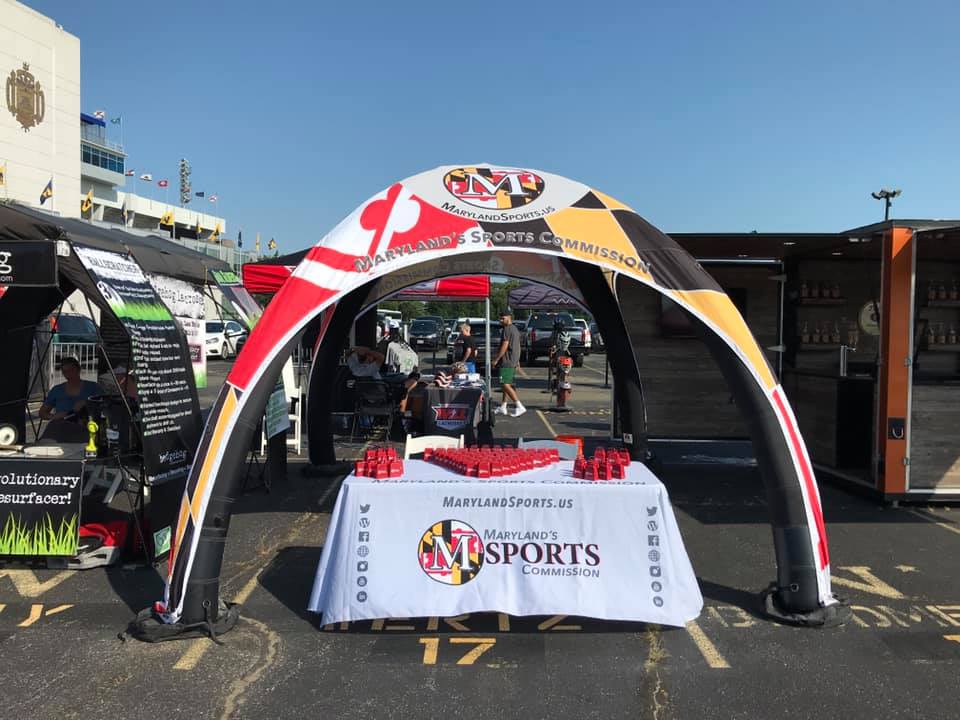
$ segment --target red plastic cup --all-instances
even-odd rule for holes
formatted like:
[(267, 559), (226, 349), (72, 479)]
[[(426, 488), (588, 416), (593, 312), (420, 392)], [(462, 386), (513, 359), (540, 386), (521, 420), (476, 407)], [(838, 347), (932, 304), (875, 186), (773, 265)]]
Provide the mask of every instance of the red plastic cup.
[(355, 463), (355, 476), (362, 477), (366, 475), (366, 465), (364, 461), (359, 461)]
[(401, 461), (397, 460), (392, 460), (389, 464), (389, 476), (392, 478), (397, 477), (401, 477), (403, 474), (403, 465)]

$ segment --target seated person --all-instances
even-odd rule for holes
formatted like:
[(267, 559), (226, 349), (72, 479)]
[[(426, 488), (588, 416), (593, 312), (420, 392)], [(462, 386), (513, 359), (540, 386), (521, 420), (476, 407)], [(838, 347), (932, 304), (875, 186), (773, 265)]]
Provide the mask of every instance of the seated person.
[(396, 373), (409, 374), (415, 371), (419, 360), (418, 354), (403, 340), (399, 327), (392, 327), (389, 335), (378, 344), (376, 350), (385, 356), (384, 365), (381, 372), (388, 373)]
[(354, 377), (359, 378), (364, 378), (381, 379), (380, 373), (380, 369), (384, 362), (384, 355), (376, 350), (363, 346), (357, 346), (352, 348), (347, 360), (347, 365)]
[(39, 411), (40, 418), (47, 421), (65, 420), (75, 422), (81, 422), (85, 413), (86, 401), (89, 397), (100, 394), (101, 390), (97, 383), (81, 379), (80, 370), (80, 365), (77, 359), (72, 357), (64, 357), (61, 362), (61, 371), (65, 379), (63, 383), (54, 386), (47, 395)]

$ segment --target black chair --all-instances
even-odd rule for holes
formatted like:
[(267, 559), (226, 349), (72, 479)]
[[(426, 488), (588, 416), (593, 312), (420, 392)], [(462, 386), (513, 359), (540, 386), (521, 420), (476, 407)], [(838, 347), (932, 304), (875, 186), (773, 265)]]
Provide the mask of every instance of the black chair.
[(351, 442), (355, 440), (358, 422), (361, 417), (380, 418), (386, 418), (386, 439), (390, 439), (394, 416), (397, 410), (393, 391), (387, 383), (380, 380), (358, 379), (355, 385), (356, 401), (354, 411), (354, 417), (351, 432)]

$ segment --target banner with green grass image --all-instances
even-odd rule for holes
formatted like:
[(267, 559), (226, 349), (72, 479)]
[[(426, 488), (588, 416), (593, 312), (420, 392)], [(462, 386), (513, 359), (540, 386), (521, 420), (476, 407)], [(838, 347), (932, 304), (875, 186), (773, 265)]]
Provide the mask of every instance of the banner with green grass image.
[(0, 462), (0, 556), (74, 556), (77, 551), (79, 538), (82, 460), (64, 460), (4, 458)]

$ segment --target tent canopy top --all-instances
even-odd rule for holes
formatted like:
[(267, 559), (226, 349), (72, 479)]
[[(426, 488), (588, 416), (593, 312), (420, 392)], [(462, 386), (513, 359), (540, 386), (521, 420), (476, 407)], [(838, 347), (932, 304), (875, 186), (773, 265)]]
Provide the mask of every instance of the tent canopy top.
[(118, 229), (103, 227), (76, 219), (58, 217), (12, 203), (0, 205), (0, 242), (24, 240), (65, 239), (100, 249), (123, 253), (128, 251), (145, 271), (166, 275), (197, 284), (203, 284), (209, 281), (208, 270), (231, 270), (229, 263), (190, 249), (159, 236), (141, 236)]

